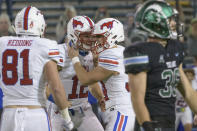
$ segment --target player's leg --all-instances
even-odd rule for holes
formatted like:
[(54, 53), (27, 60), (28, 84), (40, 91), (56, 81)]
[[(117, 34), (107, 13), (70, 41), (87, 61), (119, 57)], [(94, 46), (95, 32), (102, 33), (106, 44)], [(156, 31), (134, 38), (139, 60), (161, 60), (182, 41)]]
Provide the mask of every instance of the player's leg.
[(184, 113), (180, 112), (176, 112), (176, 116), (175, 125), (175, 129), (176, 131), (178, 127), (181, 120), (182, 114)]
[(57, 106), (53, 103), (49, 101), (47, 101), (47, 112), (51, 121), (51, 123), (52, 131), (63, 131), (63, 123), (64, 121), (59, 111)]
[(3, 131), (49, 131), (49, 123), (45, 110), (42, 108), (37, 109), (19, 108), (4, 108), (2, 119), (1, 126), (0, 130)]
[(24, 121), (25, 121), (24, 124), (24, 131), (51, 131), (51, 125), (50, 118), (49, 118), (47, 113), (44, 108), (39, 108), (37, 109), (29, 109), (26, 111)]
[(87, 103), (83, 105), (82, 108), (84, 116), (82, 117), (82, 121), (79, 127), (78, 128), (79, 131), (104, 131), (104, 130), (100, 122), (96, 116), (93, 112), (90, 104), (88, 103)]
[(131, 115), (127, 116), (129, 115), (125, 115), (120, 112), (117, 110), (111, 110), (110, 112), (110, 109), (106, 111), (103, 116), (104, 124), (106, 125), (105, 130), (106, 131), (120, 131), (118, 130), (125, 131), (132, 131), (134, 130), (135, 116)]
[(190, 108), (188, 107), (186, 107), (185, 109), (185, 113), (184, 111), (183, 116), (181, 120), (184, 126), (184, 130), (187, 131), (191, 131), (192, 127), (192, 113)]
[(15, 118), (15, 114), (17, 114), (17, 112), (16, 108), (4, 108), (1, 119), (0, 131), (11, 131), (15, 130), (18, 124), (17, 125), (17, 121), (15, 121), (15, 119), (18, 120)]

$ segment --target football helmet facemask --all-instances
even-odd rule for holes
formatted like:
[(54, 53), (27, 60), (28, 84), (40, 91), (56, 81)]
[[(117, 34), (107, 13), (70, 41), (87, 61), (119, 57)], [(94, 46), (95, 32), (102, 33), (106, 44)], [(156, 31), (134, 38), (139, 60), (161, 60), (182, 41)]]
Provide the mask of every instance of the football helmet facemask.
[(94, 27), (93, 34), (97, 40), (96, 41), (94, 44), (93, 52), (96, 52), (97, 54), (105, 50), (106, 49), (111, 48), (119, 42), (125, 41), (124, 40), (124, 32), (123, 25), (119, 20), (112, 18), (105, 18), (96, 23)]
[[(170, 20), (171, 20), (177, 16), (178, 12), (170, 6), (167, 2), (163, 1), (158, 1), (152, 0), (146, 2), (137, 9), (135, 17), (135, 21), (136, 27), (145, 31), (148, 32), (149, 36), (152, 37), (157, 37), (163, 39), (176, 39), (177, 37), (177, 32), (175, 28), (170, 27)], [(177, 21), (175, 20), (174, 20), (175, 22)]]
[(35, 7), (29, 6), (24, 8), (20, 11), (19, 12), (16, 16), (15, 21), (15, 30), (17, 35), (23, 35), (38, 36), (43, 37), (46, 25), (45, 22), (44, 17), (40, 10), (39, 10)]
[(67, 34), (68, 42), (70, 42), (70, 40), (73, 44), (74, 48), (79, 49), (85, 51), (90, 51), (92, 47), (93, 44), (91, 44), (95, 41), (92, 41), (91, 36), (92, 30), (94, 26), (94, 23), (89, 17), (85, 16), (77, 16), (73, 17), (68, 23), (67, 28)]

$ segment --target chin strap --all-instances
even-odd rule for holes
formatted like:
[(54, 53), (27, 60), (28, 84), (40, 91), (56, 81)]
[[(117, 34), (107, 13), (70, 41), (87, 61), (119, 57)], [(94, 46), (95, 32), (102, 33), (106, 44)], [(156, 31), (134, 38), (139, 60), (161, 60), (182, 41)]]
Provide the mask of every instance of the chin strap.
[(79, 54), (82, 56), (85, 56), (89, 54), (89, 52), (87, 51), (79, 50)]

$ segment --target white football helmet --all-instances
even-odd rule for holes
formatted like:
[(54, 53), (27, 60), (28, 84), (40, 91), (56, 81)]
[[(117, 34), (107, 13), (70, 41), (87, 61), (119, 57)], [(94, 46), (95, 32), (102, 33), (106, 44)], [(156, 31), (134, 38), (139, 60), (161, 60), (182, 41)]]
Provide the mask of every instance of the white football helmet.
[(45, 22), (44, 17), (40, 10), (39, 10), (35, 7), (29, 6), (24, 8), (16, 15), (15, 22), (15, 30), (17, 35), (25, 35), (38, 36), (42, 37), (44, 33), (46, 25)]
[(123, 25), (119, 20), (112, 18), (104, 18), (95, 24), (93, 32), (93, 35), (98, 36), (102, 36), (103, 38), (102, 42), (98, 42), (98, 41), (94, 44), (94, 48), (93, 51), (96, 51), (94, 52), (99, 53), (105, 50), (106, 49), (111, 48), (116, 44), (119, 42), (125, 41), (124, 40), (124, 32)]
[(73, 44), (74, 48), (80, 49), (84, 51), (90, 51), (91, 49), (92, 44), (93, 46), (91, 39), (90, 41), (90, 36), (92, 32), (94, 25), (94, 23), (89, 17), (85, 16), (77, 16), (73, 17), (68, 23), (67, 28), (67, 34), (68, 42), (70, 42), (70, 40)]

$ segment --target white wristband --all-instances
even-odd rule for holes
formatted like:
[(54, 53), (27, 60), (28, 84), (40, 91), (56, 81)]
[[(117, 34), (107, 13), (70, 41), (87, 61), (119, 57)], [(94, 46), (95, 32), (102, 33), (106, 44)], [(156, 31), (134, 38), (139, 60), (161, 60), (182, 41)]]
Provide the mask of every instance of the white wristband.
[(70, 116), (68, 112), (68, 108), (64, 108), (66, 109), (60, 110), (60, 112), (65, 120), (66, 122), (70, 122), (71, 120)]
[(73, 57), (72, 60), (72, 64), (75, 65), (75, 63), (80, 62), (79, 58), (77, 57)]

